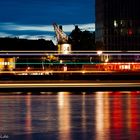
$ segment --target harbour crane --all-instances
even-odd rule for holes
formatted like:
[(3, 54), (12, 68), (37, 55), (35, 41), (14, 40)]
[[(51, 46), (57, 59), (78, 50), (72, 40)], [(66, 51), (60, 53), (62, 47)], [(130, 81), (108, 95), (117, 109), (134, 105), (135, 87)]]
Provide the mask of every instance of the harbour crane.
[(56, 33), (56, 36), (58, 44), (61, 44), (68, 43), (68, 37), (63, 31), (60, 27), (62, 26), (58, 26), (55, 22), (53, 25), (53, 26)]
[(57, 40), (58, 52), (58, 53), (67, 54), (71, 53), (71, 44), (68, 43), (69, 38), (63, 31), (60, 25), (59, 27), (55, 22), (53, 25), (56, 35)]

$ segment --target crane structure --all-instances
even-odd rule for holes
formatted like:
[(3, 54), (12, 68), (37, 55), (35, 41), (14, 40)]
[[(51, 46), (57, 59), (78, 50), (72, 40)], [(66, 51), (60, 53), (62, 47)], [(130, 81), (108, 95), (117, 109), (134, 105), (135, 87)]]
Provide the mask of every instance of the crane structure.
[(55, 22), (53, 25), (56, 35), (57, 40), (58, 52), (58, 53), (67, 54), (69, 54), (71, 51), (71, 44), (68, 43), (68, 39), (70, 39), (68, 37), (63, 31), (60, 27), (61, 26), (58, 26)]
[(55, 23), (54, 22), (53, 26), (56, 33), (57, 40), (58, 44), (63, 44), (68, 42), (68, 37), (59, 26)]

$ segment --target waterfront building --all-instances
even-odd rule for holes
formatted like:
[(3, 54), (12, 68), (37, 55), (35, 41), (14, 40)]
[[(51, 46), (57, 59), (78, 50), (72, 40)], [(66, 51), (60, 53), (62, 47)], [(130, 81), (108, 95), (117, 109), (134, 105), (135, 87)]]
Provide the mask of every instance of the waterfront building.
[(130, 50), (140, 50), (140, 11), (139, 0), (96, 0), (96, 46), (97, 50), (125, 50), (123, 51)]

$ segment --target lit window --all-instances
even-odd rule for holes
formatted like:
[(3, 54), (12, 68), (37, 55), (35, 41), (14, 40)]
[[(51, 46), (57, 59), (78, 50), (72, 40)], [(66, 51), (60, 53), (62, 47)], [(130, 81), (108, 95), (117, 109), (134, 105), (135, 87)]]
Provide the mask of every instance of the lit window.
[(118, 27), (117, 21), (115, 19), (114, 22), (114, 27)]
[(132, 29), (128, 29), (128, 35), (130, 35), (130, 37), (133, 33)]

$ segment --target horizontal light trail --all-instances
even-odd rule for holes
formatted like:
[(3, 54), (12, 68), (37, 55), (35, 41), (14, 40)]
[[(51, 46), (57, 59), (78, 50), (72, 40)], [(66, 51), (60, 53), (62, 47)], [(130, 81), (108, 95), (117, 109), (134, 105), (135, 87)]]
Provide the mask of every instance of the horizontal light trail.
[(81, 71), (57, 71), (49, 70), (51, 71), (47, 70), (49, 71), (0, 71), (1, 74), (4, 73), (10, 74), (9, 73), (13, 74), (17, 74), (20, 73), (18, 74), (23, 73), (61, 73), (59, 74), (66, 73), (84, 73), (82, 74), (87, 73), (115, 73), (115, 71), (83, 71), (85, 70)]
[(96, 54), (92, 53), (77, 53), (65, 54), (51, 53), (47, 53), (47, 55), (44, 51), (44, 53), (28, 53), (30, 52), (26, 53), (28, 52), (24, 53), (12, 53), (8, 52), (10, 53), (0, 53), (0, 56), (48, 56), (52, 55), (57, 56), (100, 56), (104, 55), (113, 56), (121, 56), (119, 55), (126, 56), (136, 56), (140, 55), (140, 53), (105, 53), (98, 55), (100, 54), (94, 53)]
[[(43, 51), (45, 50), (41, 51), (37, 51), (39, 50), (35, 51), (25, 50), (21, 51), (17, 50), (11, 51), (7, 50), (9, 51), (0, 51), (0, 53), (3, 53), (16, 52), (14, 53), (19, 52), (28, 52), (26, 53), (30, 52), (28, 53), (33, 52), (44, 52), (42, 53), (46, 52), (45, 53), (49, 52), (58, 53), (58, 51)], [(137, 52), (140, 53), (140, 51), (133, 51), (129, 50), (131, 51), (102, 51), (104, 54), (104, 52), (109, 53), (107, 52), (112, 53), (110, 52), (114, 53), (117, 52), (117, 53), (121, 52), (119, 53), (133, 53)], [(77, 53), (82, 52), (86, 53), (84, 52), (92, 52), (97, 53), (98, 51), (92, 51), (88, 50), (90, 51), (84, 50), (85, 51), (80, 50), (76, 51), (71, 51)], [(98, 50), (100, 51), (102, 50)]]
[(78, 88), (85, 87), (102, 87), (100, 88), (107, 87), (140, 87), (140, 83), (129, 83), (125, 82), (127, 83), (27, 83), (29, 84), (23, 83), (19, 83), (21, 84), (14, 83), (0, 84), (0, 88), (67, 88), (78, 87), (76, 88), (80, 87)]
[(13, 64), (26, 65), (24, 64), (29, 65), (27, 64), (32, 65), (36, 65), (34, 64), (39, 65), (45, 64), (43, 65), (48, 64), (50, 64), (51, 65), (53, 64), (56, 65), (54, 64), (59, 65), (69, 64), (68, 65), (74, 64), (78, 65), (76, 64), (92, 64), (90, 65), (95, 64), (103, 64), (103, 62), (92, 63), (84, 62), (75, 62), (71, 63), (73, 62), (67, 63), (69, 62), (57, 63), (53, 62), (45, 63), (47, 62), (33, 63), (22, 63), (14, 62), (16, 63), (10, 62), (10, 64)]
[(22, 62), (24, 63), (14, 62), (16, 63), (12, 62), (9, 62), (9, 64), (13, 64), (14, 66), (14, 64), (23, 65), (43, 65), (47, 64), (52, 65), (66, 65), (64, 64), (69, 65), (73, 65), (88, 64), (92, 65), (97, 64), (102, 64), (107, 65), (111, 64), (109, 65), (114, 64), (124, 64), (128, 65), (133, 64), (139, 64), (140, 66), (140, 62), (135, 63), (137, 62), (118, 62), (112, 63), (98, 62), (62, 62), (64, 63), (56, 62), (45, 62), (31, 63), (26, 62), (28, 63), (26, 63)]

